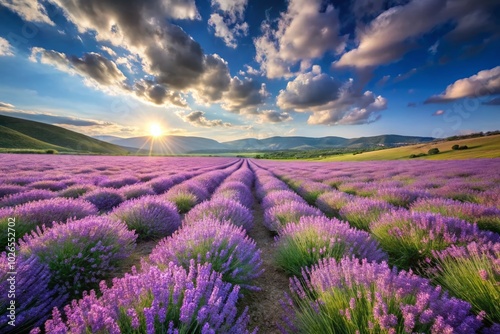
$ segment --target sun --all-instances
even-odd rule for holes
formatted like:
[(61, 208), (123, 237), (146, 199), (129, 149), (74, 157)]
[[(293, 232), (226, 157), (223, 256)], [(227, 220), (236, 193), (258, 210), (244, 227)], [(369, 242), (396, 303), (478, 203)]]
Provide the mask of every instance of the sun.
[(160, 124), (156, 123), (152, 123), (149, 128), (150, 135), (153, 137), (158, 137), (162, 135), (163, 134), (163, 130)]

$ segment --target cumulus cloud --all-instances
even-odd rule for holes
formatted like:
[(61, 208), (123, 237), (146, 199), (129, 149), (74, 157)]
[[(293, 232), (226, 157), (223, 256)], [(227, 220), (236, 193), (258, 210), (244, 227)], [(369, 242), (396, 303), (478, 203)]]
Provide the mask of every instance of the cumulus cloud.
[(454, 29), (449, 33), (448, 37), (455, 35), (465, 36), (464, 34), (473, 35), (486, 31), (494, 32), (499, 27), (494, 22), (490, 8), (494, 5), (494, 1), (441, 0), (413, 0), (403, 5), (395, 6), (381, 13), (365, 27), (358, 27), (357, 34), (358, 46), (343, 55), (334, 65), (338, 68), (342, 67), (369, 68), (395, 61), (399, 59), (414, 46), (413, 42), (419, 37), (440, 25), (450, 21), (455, 23)]
[(115, 57), (117, 56), (116, 52), (112, 49), (109, 47), (105, 46), (101, 46), (100, 49), (104, 51), (110, 55), (110, 56)]
[(3, 6), (16, 13), (22, 18), (27, 21), (34, 22), (45, 23), (51, 25), (55, 25), (49, 17), (48, 18), (47, 12), (41, 3), (37, 0), (14, 0), (16, 1), (8, 0), (0, 0), (0, 5)]
[(240, 79), (236, 76), (231, 79), (228, 91), (224, 93), (222, 107), (227, 110), (239, 114), (248, 114), (257, 113), (256, 108), (265, 101), (269, 94), (266, 89), (266, 85), (264, 83), (260, 84), (256, 81), (250, 78), (246, 78)]
[(248, 23), (244, 22), (244, 12), (247, 5), (247, 0), (213, 0), (211, 1), (213, 12), (210, 16), (208, 23), (214, 30), (216, 36), (222, 39), (227, 46), (233, 48), (237, 48), (237, 37), (248, 35), (248, 30), (249, 28)]
[(265, 110), (259, 113), (259, 119), (260, 123), (279, 123), (283, 122), (290, 121), (293, 119), (289, 113), (287, 112), (272, 110)]
[(487, 70), (483, 70), (468, 78), (460, 79), (449, 85), (442, 94), (432, 96), (425, 101), (425, 103), (444, 103), (463, 98), (475, 98), (485, 96), (500, 94), (500, 66)]
[(387, 108), (387, 100), (381, 96), (376, 96), (373, 92), (369, 91), (362, 93), (358, 93), (354, 86), (353, 79), (343, 84), (325, 74), (320, 73), (319, 67), (314, 66), (312, 72), (299, 75), (292, 81), (288, 83), (285, 90), (281, 90), (277, 98), (277, 105), (281, 108), (287, 110), (292, 110), (300, 112), (313, 112), (308, 120), (308, 124), (340, 125), (338, 124), (362, 124), (374, 122), (380, 118), (379, 112)]
[(194, 126), (199, 127), (213, 128), (214, 127), (232, 127), (232, 123), (224, 122), (220, 119), (214, 120), (210, 120), (205, 117), (205, 112), (201, 111), (192, 111), (186, 115), (182, 113), (178, 113), (179, 117), (186, 122)]
[(178, 106), (186, 108), (187, 104), (183, 96), (178, 92), (169, 90), (163, 85), (150, 80), (140, 79), (134, 83), (132, 90), (135, 95), (140, 98), (144, 101), (156, 105), (165, 105), (165, 104)]
[(298, 65), (303, 72), (311, 66), (311, 61), (316, 58), (321, 58), (326, 52), (339, 53), (344, 50), (346, 38), (339, 36), (340, 24), (337, 11), (330, 4), (322, 11), (323, 2), (319, 0), (289, 0), (287, 9), (276, 22), (264, 21), (261, 27), (263, 35), (254, 39), (256, 50), (256, 59), (260, 64), (262, 72), (269, 78), (289, 77), (293, 75), (292, 66)]
[(92, 84), (96, 84), (100, 86), (121, 86), (126, 78), (124, 74), (120, 71), (114, 62), (97, 53), (86, 53), (80, 58), (73, 56), (68, 56), (65, 54), (52, 50), (48, 50), (38, 47), (33, 47), (30, 59), (32, 61), (52, 65), (60, 70), (72, 73), (77, 73), (87, 80)]
[(12, 56), (14, 55), (12, 47), (9, 42), (5, 39), (1, 37), (0, 38), (0, 56)]

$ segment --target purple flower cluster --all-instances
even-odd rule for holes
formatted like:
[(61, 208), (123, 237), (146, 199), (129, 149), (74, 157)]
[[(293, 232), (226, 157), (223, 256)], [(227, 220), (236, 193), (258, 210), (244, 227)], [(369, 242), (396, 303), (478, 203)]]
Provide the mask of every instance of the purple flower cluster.
[(332, 190), (332, 188), (325, 184), (318, 182), (308, 180), (304, 180), (296, 189), (296, 192), (306, 200), (310, 204), (314, 204), (317, 198), (322, 194), (328, 191)]
[(164, 176), (155, 178), (149, 181), (148, 183), (152, 188), (156, 194), (162, 194), (168, 191), (172, 187), (177, 184), (193, 176), (192, 174), (188, 173), (182, 173), (169, 176)]
[(40, 180), (42, 181), (37, 181), (30, 184), (30, 188), (54, 191), (59, 191), (65, 189), (67, 186), (67, 184), (63, 182), (59, 181), (47, 180)]
[(86, 193), (91, 191), (95, 189), (95, 187), (91, 185), (86, 185), (84, 184), (80, 185), (76, 184), (78, 185), (73, 185), (65, 189), (60, 191), (58, 194), (59, 197), (72, 198), (77, 198), (85, 194)]
[(268, 193), (262, 200), (261, 205), (264, 210), (266, 210), (274, 206), (284, 204), (292, 201), (307, 204), (304, 199), (294, 192), (290, 190), (273, 190)]
[(330, 216), (339, 216), (339, 211), (348, 203), (354, 200), (355, 196), (339, 191), (329, 191), (320, 195), (317, 199), (315, 205), (322, 211), (326, 214)]
[(271, 231), (275, 232), (279, 234), (283, 227), (289, 223), (298, 223), (301, 217), (308, 216), (323, 216), (322, 212), (318, 209), (314, 207), (310, 206), (307, 203), (291, 201), (285, 203), (274, 206), (265, 211), (264, 216), (264, 225)]
[(457, 246), (453, 245), (442, 251), (434, 252), (434, 256), (437, 260), (437, 264), (432, 273), (434, 280), (448, 290), (452, 294), (471, 303), (475, 312), (480, 313), (481, 312), (485, 313), (485, 318), (492, 323), (497, 321), (496, 329), (500, 331), (500, 305), (498, 301), (500, 297), (500, 242), (495, 243), (491, 242), (483, 244), (473, 242), (463, 246)]
[(28, 257), (34, 255), (38, 257), (42, 263), (47, 264), (51, 270), (52, 278), (51, 282), (67, 288), (71, 296), (77, 296), (83, 291), (96, 287), (101, 279), (106, 278), (117, 269), (118, 263), (129, 256), (135, 247), (135, 241), (137, 237), (133, 231), (129, 231), (124, 223), (114, 221), (106, 217), (89, 216), (80, 220), (70, 221), (65, 224), (55, 223), (51, 228), (39, 227), (31, 234), (19, 240), (19, 252), (20, 256)]
[[(127, 274), (124, 278), (114, 280), (111, 289), (101, 284), (102, 296), (98, 298), (93, 291), (89, 294), (65, 307), (66, 323), (58, 311), (54, 310), (52, 319), (45, 322), (45, 332), (50, 333), (119, 333), (123, 332), (150, 333), (239, 333), (250, 333), (247, 329), (249, 318), (246, 308), (240, 316), (236, 306), (239, 296), (239, 287), (223, 282), (219, 274), (211, 270), (211, 265), (196, 265), (191, 261), (188, 271), (171, 263), (162, 271), (152, 265), (147, 272)], [(39, 329), (32, 333), (41, 333)]]
[[(201, 263), (211, 263), (213, 269), (222, 274), (223, 281), (241, 285), (248, 289), (256, 289), (250, 282), (260, 275), (262, 262), (260, 256), (260, 252), (256, 247), (255, 241), (248, 237), (243, 229), (230, 223), (211, 219), (203, 219), (192, 225), (185, 226), (169, 237), (160, 241), (149, 257), (149, 262), (162, 268), (173, 262), (187, 268), (191, 260), (194, 259)], [(149, 266), (145, 263), (146, 268)]]
[(291, 279), (291, 291), (296, 304), (290, 299), (284, 305), (287, 314), (295, 314), (295, 317), (287, 317), (289, 332), (299, 332), (313, 329), (316, 333), (337, 332), (342, 333), (359, 331), (363, 333), (372, 332), (403, 333), (423, 332), (440, 333), (474, 333), (482, 327), (481, 317), (473, 316), (470, 304), (464, 301), (449, 297), (438, 287), (432, 286), (428, 280), (417, 276), (410, 272), (391, 270), (386, 263), (371, 263), (365, 260), (343, 258), (340, 262), (333, 259), (325, 259), (305, 272), (303, 278), (307, 282), (303, 284), (296, 278)]
[[(68, 297), (64, 290), (57, 286), (50, 285), (51, 275), (48, 267), (40, 262), (35, 255), (27, 258), (19, 257), (15, 263), (15, 271), (11, 269), (6, 252), (0, 254), (0, 332), (5, 333), (11, 332), (14, 329), (20, 332), (29, 330), (32, 326), (40, 326), (50, 315), (51, 309), (55, 307), (61, 307)], [(8, 295), (12, 294), (12, 290), (15, 290), (15, 304), (13, 308), (11, 305), (11, 299)], [(15, 318), (15, 328), (8, 323)], [(15, 285), (16, 289), (11, 289), (11, 285)]]
[(98, 186), (102, 187), (117, 188), (121, 188), (128, 185), (132, 185), (138, 183), (139, 179), (133, 176), (126, 176), (124, 177), (113, 178), (99, 182)]
[(124, 222), (130, 230), (134, 230), (138, 234), (138, 238), (143, 240), (152, 239), (158, 239), (170, 235), (181, 226), (181, 219), (176, 206), (172, 203), (164, 200), (157, 196), (143, 196), (143, 197), (126, 201), (112, 211), (109, 215), (111, 219)]
[(373, 235), (380, 243), (383, 249), (388, 252), (393, 264), (397, 265), (404, 269), (417, 265), (424, 260), (432, 257), (432, 251), (442, 250), (452, 245), (465, 245), (471, 242), (500, 242), (500, 235), (492, 232), (482, 231), (478, 229), (477, 225), (455, 218), (445, 217), (438, 214), (410, 212), (405, 210), (398, 210), (385, 214), (377, 221), (371, 224), (370, 228)]
[(149, 195), (155, 195), (155, 193), (151, 187), (147, 184), (141, 183), (140, 184), (136, 184), (125, 186), (119, 189), (124, 198), (127, 200), (138, 198)]
[[(0, 209), (0, 226), (5, 227), (5, 232), (7, 229), (7, 221), (9, 217), (16, 219), (16, 237), (19, 238), (25, 234), (33, 230), (38, 226), (44, 225), (48, 227), (54, 222), (65, 222), (69, 219), (79, 219), (88, 216), (98, 214), (96, 207), (92, 204), (84, 200), (78, 199), (56, 198), (30, 202), (11, 208)], [(7, 232), (0, 239), (0, 247), (5, 247), (7, 240)]]
[(0, 185), (0, 199), (1, 199), (6, 196), (11, 195), (24, 191), (26, 189), (23, 187), (18, 185), (4, 184), (2, 185)]
[(107, 212), (111, 210), (115, 207), (122, 203), (125, 199), (124, 198), (119, 191), (111, 188), (98, 188), (94, 190), (86, 193), (81, 197), (93, 204), (97, 207), (99, 211), (103, 212)]
[(407, 207), (416, 200), (422, 198), (426, 198), (430, 197), (430, 194), (424, 191), (411, 190), (411, 189), (399, 187), (388, 187), (386, 188), (382, 188), (378, 190), (376, 197), (389, 203), (396, 206), (403, 207)]
[(480, 228), (494, 231), (500, 234), (500, 209), (494, 207), (490, 207), (478, 204), (457, 201), (449, 199), (435, 198), (430, 199), (422, 199), (416, 202), (411, 206), (411, 210), (419, 212), (432, 212), (439, 213), (443, 215), (463, 219), (471, 223), (477, 223)]
[(351, 201), (344, 205), (339, 211), (339, 216), (348, 221), (355, 227), (365, 230), (369, 230), (370, 224), (375, 221), (384, 213), (395, 209), (395, 207), (385, 201), (368, 198), (358, 197), (353, 197)]
[(222, 221), (228, 221), (237, 226), (240, 226), (248, 232), (253, 226), (253, 216), (251, 211), (246, 207), (236, 201), (220, 197), (216, 197), (210, 201), (206, 201), (194, 207), (184, 218), (184, 224), (193, 225), (198, 224), (199, 221), (203, 221), (207, 219), (212, 219)]
[(53, 198), (57, 196), (57, 194), (48, 190), (28, 190), (26, 191), (20, 192), (10, 195), (3, 197), (0, 201), (0, 207), (4, 207), (13, 206), (24, 204), (29, 202), (47, 199)]
[[(232, 199), (238, 202), (247, 208), (251, 209), (254, 203), (253, 195), (248, 184), (243, 180), (242, 182), (238, 181), (228, 181), (229, 177), (221, 186), (217, 188), (215, 192), (212, 196), (212, 199), (219, 197), (228, 199)], [(233, 173), (230, 177), (234, 175)]]
[(286, 225), (281, 231), (279, 237), (276, 237), (276, 257), (278, 264), (290, 274), (296, 275), (300, 275), (302, 268), (315, 264), (322, 258), (334, 258), (338, 260), (346, 256), (380, 262), (388, 259), (387, 254), (381, 250), (378, 242), (371, 237), (369, 233), (352, 228), (347, 223), (334, 219), (329, 219), (325, 217), (302, 217), (297, 224), (293, 223)]

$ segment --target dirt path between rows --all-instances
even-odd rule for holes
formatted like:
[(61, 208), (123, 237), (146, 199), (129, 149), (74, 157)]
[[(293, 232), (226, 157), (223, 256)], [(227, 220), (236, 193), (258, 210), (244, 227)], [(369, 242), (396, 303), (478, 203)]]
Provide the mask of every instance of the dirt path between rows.
[(250, 328), (259, 327), (258, 333), (266, 334), (281, 333), (277, 326), (277, 322), (281, 322), (282, 314), (282, 309), (279, 302), (283, 297), (284, 293), (289, 291), (289, 280), (284, 272), (275, 265), (273, 260), (274, 252), (274, 236), (267, 230), (263, 224), (263, 210), (257, 200), (254, 206), (254, 221), (255, 225), (248, 235), (255, 240), (257, 247), (262, 251), (261, 255), (263, 262), (264, 273), (254, 282), (263, 290), (256, 292), (250, 293), (243, 298), (244, 304), (249, 307), (250, 318)]

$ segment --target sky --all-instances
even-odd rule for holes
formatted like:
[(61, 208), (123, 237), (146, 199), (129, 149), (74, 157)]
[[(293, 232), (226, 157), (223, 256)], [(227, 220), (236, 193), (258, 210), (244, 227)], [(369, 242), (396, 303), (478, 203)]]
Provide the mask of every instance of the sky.
[(439, 137), (500, 129), (500, 2), (493, 0), (378, 0), (332, 1), (310, 0), (269, 1), (231, 0), (49, 0), (0, 0), (0, 114), (29, 119), (57, 125), (92, 136), (101, 135), (132, 137), (151, 134), (151, 128), (164, 134), (205, 137), (223, 141), (249, 137), (262, 138), (273, 136), (330, 136), (355, 137), (391, 134)]

